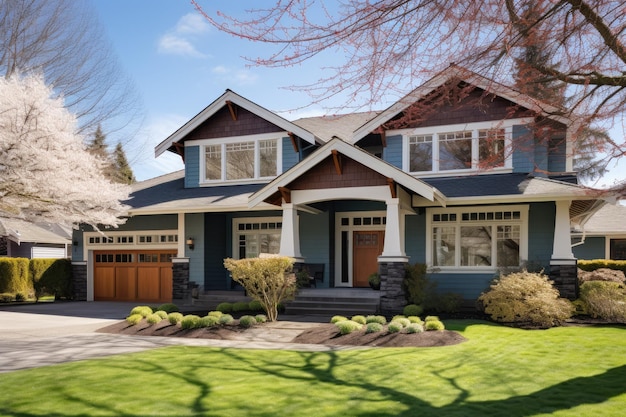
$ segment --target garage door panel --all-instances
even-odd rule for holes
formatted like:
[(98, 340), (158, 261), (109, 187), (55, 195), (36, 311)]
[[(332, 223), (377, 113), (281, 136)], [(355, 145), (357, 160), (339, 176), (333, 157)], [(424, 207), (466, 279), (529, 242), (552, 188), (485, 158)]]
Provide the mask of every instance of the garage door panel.
[(173, 271), (171, 266), (161, 266), (160, 269), (160, 291), (163, 302), (172, 302), (173, 286)]
[(156, 266), (141, 266), (138, 270), (138, 291), (137, 295), (139, 300), (152, 301), (160, 301), (161, 299), (159, 280), (160, 267)]
[(119, 267), (119, 266), (115, 268), (116, 280), (116, 299), (126, 301), (137, 300), (137, 279), (136, 274), (137, 268), (132, 266), (127, 266)]
[(94, 300), (111, 300), (115, 299), (115, 267), (97, 267), (94, 271)]

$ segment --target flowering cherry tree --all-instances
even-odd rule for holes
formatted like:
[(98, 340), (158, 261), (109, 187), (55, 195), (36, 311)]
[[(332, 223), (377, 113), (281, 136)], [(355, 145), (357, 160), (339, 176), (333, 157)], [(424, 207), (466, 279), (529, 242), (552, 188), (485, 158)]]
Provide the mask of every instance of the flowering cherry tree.
[(130, 188), (125, 185), (111, 182), (104, 177), (101, 170), (103, 162), (86, 151), (82, 136), (77, 133), (77, 118), (66, 109), (62, 98), (55, 98), (52, 89), (46, 85), (41, 76), (20, 76), (15, 74), (7, 78), (0, 78), (0, 216), (22, 218), (30, 221), (49, 222), (67, 225), (83, 222), (96, 226), (101, 225), (117, 226), (122, 223), (126, 208), (120, 201), (128, 199)]

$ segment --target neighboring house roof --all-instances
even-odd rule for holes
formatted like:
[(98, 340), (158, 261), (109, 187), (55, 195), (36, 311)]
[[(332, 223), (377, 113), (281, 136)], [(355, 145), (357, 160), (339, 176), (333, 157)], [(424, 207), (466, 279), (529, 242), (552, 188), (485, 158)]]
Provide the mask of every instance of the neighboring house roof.
[(174, 143), (178, 142), (186, 136), (221, 109), (233, 103), (249, 111), (283, 129), (296, 135), (306, 141), (312, 144), (321, 142), (313, 133), (279, 116), (273, 112), (237, 94), (230, 90), (226, 90), (226, 92), (190, 120), (154, 148), (156, 158), (172, 147)]
[[(597, 235), (626, 235), (626, 206), (618, 204), (606, 204), (594, 213), (584, 225), (584, 230), (586, 234)], [(577, 227), (576, 231), (582, 232), (583, 229)]]
[[(0, 218), (0, 236), (5, 236), (10, 240), (20, 244), (24, 242), (29, 243), (65, 244), (70, 244), (71, 240), (67, 236), (67, 231), (58, 228), (52, 225), (38, 225), (20, 219)], [(56, 230), (56, 232), (46, 229), (49, 227)]]

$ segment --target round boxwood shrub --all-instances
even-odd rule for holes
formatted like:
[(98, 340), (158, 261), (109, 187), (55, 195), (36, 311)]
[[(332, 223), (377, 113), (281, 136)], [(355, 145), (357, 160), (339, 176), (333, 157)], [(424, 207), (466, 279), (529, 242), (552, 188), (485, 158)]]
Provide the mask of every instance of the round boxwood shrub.
[(392, 317), (391, 321), (394, 321), (398, 319), (405, 318), (407, 317), (403, 315), (396, 315)]
[(440, 321), (440, 318), (437, 316), (432, 315), (430, 316), (426, 316), (424, 320), (425, 322), (434, 321)]
[(218, 318), (225, 314), (220, 311), (211, 311), (207, 313), (209, 314), (208, 315), (217, 317)]
[(177, 312), (173, 312), (169, 314), (168, 314), (167, 318), (170, 324), (175, 325), (181, 322), (183, 317), (183, 316), (181, 313)]
[(231, 324), (234, 320), (234, 318), (229, 314), (223, 314), (223, 315), (219, 317), (219, 323), (225, 325)]
[(423, 322), (420, 317), (416, 316), (408, 316), (407, 318), (410, 322), (411, 323), (419, 324), (423, 324)]
[(131, 316), (135, 314), (140, 314), (143, 316), (141, 317), (146, 317), (154, 313), (151, 307), (147, 306), (135, 306), (131, 311), (129, 315)]
[(378, 323), (382, 325), (385, 325), (387, 322), (386, 317), (381, 315), (368, 315), (366, 318), (366, 322), (367, 324), (372, 323)]
[(401, 331), (404, 327), (402, 324), (396, 321), (392, 321), (388, 324), (387, 329), (389, 333), (397, 333)]
[(361, 315), (356, 315), (352, 317), (351, 320), (361, 324), (364, 325), (366, 324), (366, 320), (365, 316)]
[(234, 302), (232, 306), (232, 311), (235, 312), (247, 311), (249, 308), (249, 303), (247, 302)]
[(437, 331), (444, 330), (445, 328), (444, 323), (439, 320), (429, 320), (431, 321), (426, 321), (424, 325), (424, 329), (427, 331)]
[(163, 311), (167, 313), (168, 314), (174, 312), (179, 312), (179, 307), (172, 303), (167, 303), (160, 305), (157, 309), (157, 311)]
[(424, 328), (422, 324), (416, 323), (411, 323), (410, 325), (406, 327), (406, 332), (410, 334), (419, 333), (420, 333), (424, 332)]
[(336, 324), (337, 322), (346, 321), (348, 320), (347, 317), (339, 315), (336, 315), (332, 317), (330, 321), (331, 323)]
[(240, 326), (246, 328), (248, 328), (253, 326), (258, 323), (257, 322), (255, 317), (250, 315), (245, 315), (241, 317), (240, 316), (239, 322)]
[(410, 304), (406, 306), (405, 306), (403, 310), (403, 314), (406, 316), (418, 316), (422, 314), (423, 312), (423, 307), (419, 305), (415, 304)]
[(359, 323), (349, 320), (345, 320), (343, 321), (339, 321), (335, 323), (335, 324), (339, 330), (342, 335), (348, 334), (361, 329), (363, 325)]
[(396, 319), (392, 321), (394, 321), (401, 324), (404, 328), (408, 327), (411, 323), (409, 319), (407, 318), (398, 318)]
[(132, 325), (136, 325), (144, 318), (143, 315), (137, 313), (129, 315), (126, 319), (126, 323), (127, 322)]
[(154, 313), (146, 317), (146, 321), (151, 325), (157, 324), (163, 320), (163, 316), (162, 318), (161, 315)]
[(181, 328), (184, 329), (193, 329), (198, 327), (200, 322), (200, 317), (196, 315), (193, 315), (189, 314), (191, 315), (186, 315), (182, 318), (181, 323)]
[(153, 313), (153, 314), (158, 315), (162, 319), (166, 319), (168, 315), (168, 313), (162, 310), (158, 310)]
[(369, 334), (370, 333), (375, 333), (380, 332), (382, 331), (384, 327), (381, 323), (375, 322), (369, 322), (371, 323), (367, 323), (366, 330), (365, 332)]
[(264, 314), (258, 314), (255, 316), (255, 320), (258, 322), (256, 323), (263, 323), (267, 322), (267, 316)]
[(253, 300), (248, 303), (248, 309), (255, 312), (258, 311), (263, 311), (263, 308), (261, 304), (258, 300)]
[(217, 305), (216, 310), (221, 312), (224, 313), (229, 313), (233, 311), (233, 304), (228, 302), (224, 302)]
[(208, 315), (201, 318), (199, 323), (199, 327), (208, 328), (208, 327), (212, 327), (217, 325), (220, 319), (214, 316), (212, 316)]

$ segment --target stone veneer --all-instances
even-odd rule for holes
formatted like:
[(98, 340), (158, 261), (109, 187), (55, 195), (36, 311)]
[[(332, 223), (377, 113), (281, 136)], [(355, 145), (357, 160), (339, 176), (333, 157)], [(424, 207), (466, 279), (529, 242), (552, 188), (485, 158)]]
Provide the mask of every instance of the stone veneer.
[(87, 262), (72, 262), (72, 285), (73, 299), (76, 301), (87, 301)]
[(578, 298), (579, 292), (578, 272), (576, 263), (572, 264), (551, 264), (549, 277), (554, 282), (554, 286), (559, 290), (561, 296), (570, 300), (574, 300)]
[(379, 262), (379, 272), (381, 283), (380, 309), (382, 314), (394, 314), (401, 313), (406, 303), (405, 296), (402, 285), (405, 275), (406, 262)]
[(189, 262), (181, 261), (183, 262), (174, 260), (172, 268), (173, 270), (173, 290), (172, 299), (176, 302), (175, 300), (185, 300), (189, 299), (190, 295), (189, 280)]

